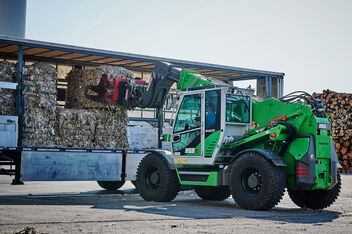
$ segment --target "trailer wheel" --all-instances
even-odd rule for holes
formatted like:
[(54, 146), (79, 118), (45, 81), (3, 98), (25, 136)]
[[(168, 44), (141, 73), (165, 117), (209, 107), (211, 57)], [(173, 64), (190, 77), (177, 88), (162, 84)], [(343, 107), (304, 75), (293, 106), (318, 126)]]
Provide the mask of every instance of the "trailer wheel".
[(125, 181), (97, 181), (98, 185), (104, 189), (106, 190), (113, 191), (114, 191), (120, 188), (124, 185)]
[(273, 163), (260, 154), (253, 152), (247, 152), (238, 157), (232, 165), (230, 177), (230, 189), (232, 196), (237, 204), (242, 208), (254, 210), (267, 210), (272, 208), (277, 205), (280, 200), (281, 200), (285, 190), (286, 184), (286, 175), (283, 167), (278, 167), (272, 164)]
[(215, 187), (213, 186), (195, 186), (195, 191), (199, 197), (205, 200), (221, 201), (227, 199), (230, 195), (230, 191), (228, 186)]
[(169, 169), (166, 160), (162, 156), (155, 154), (149, 154), (143, 158), (138, 167), (137, 172), (136, 187), (138, 191), (144, 200), (150, 201), (163, 202), (167, 202), (173, 200), (176, 196), (180, 189), (180, 185), (175, 171)]
[(335, 201), (339, 195), (341, 187), (341, 178), (339, 172), (337, 175), (338, 181), (336, 185), (332, 188), (329, 190), (288, 190), (288, 193), (292, 201), (298, 206), (303, 208), (318, 209), (322, 209), (326, 208), (335, 202)]

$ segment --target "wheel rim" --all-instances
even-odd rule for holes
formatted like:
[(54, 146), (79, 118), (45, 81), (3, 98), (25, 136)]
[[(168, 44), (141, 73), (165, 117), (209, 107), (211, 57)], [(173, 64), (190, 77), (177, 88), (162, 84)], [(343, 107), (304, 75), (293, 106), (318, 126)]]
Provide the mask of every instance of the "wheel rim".
[(262, 177), (260, 173), (257, 169), (253, 168), (248, 168), (244, 170), (241, 175), (241, 186), (243, 191), (247, 194), (251, 196), (253, 196), (259, 193), (262, 187)]
[(160, 175), (159, 170), (155, 169), (157, 168), (151, 168), (146, 174), (145, 181), (146, 179), (146, 184), (150, 189), (154, 190), (159, 187), (160, 181)]

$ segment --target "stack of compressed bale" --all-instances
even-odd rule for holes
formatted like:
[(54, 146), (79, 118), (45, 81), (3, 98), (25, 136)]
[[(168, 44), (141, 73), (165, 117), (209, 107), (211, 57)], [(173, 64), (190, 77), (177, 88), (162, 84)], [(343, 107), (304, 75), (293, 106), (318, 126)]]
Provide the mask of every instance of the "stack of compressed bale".
[(62, 147), (81, 148), (96, 148), (113, 149), (120, 148), (124, 149), (128, 147), (127, 131), (126, 126), (128, 122), (124, 112), (114, 110), (94, 109), (64, 109), (58, 108), (58, 135), (60, 139), (60, 144)]
[[(14, 115), (16, 114), (15, 103), (15, 90), (8, 89), (4, 89), (0, 88), (0, 115)], [(7, 61), (0, 61), (0, 81), (5, 82), (15, 82), (15, 72), (16, 68), (15, 64)]]
[[(114, 105), (94, 102), (86, 98), (84, 94), (85, 88), (90, 85), (98, 85), (103, 74), (106, 74), (111, 77), (128, 78), (133, 78), (133, 73), (127, 69), (111, 66), (102, 66), (94, 68), (80, 69), (75, 68), (66, 76), (67, 82), (66, 108), (71, 108), (58, 111), (59, 124), (58, 129), (63, 147), (92, 148), (128, 148), (127, 126), (128, 122), (127, 109), (123, 107)], [(71, 133), (70, 140), (64, 139), (60, 136)], [(84, 136), (84, 142), (81, 142), (80, 135)], [(75, 124), (60, 124), (70, 122), (71, 120)], [(96, 94), (87, 92), (91, 95)], [(82, 126), (87, 124), (89, 127)], [(78, 131), (75, 129), (82, 129)]]
[(57, 79), (57, 71), (53, 66), (43, 63), (37, 63), (24, 68), (25, 77), (23, 82), (24, 88), (25, 109), (23, 127), (23, 146), (48, 147), (55, 147), (57, 139), (56, 134), (57, 103), (56, 97), (57, 95), (56, 87)]

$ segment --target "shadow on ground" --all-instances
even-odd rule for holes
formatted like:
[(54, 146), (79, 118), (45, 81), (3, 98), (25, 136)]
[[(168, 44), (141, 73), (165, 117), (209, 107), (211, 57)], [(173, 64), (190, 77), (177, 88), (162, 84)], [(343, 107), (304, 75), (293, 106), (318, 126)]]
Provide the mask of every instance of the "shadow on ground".
[(78, 206), (87, 205), (92, 207), (92, 209), (112, 209), (121, 210), (124, 212), (137, 212), (149, 214), (155, 214), (177, 218), (210, 219), (222, 219), (238, 217), (278, 221), (290, 223), (311, 223), (319, 225), (319, 223), (331, 222), (339, 217), (341, 213), (328, 210), (320, 210), (316, 211), (308, 209), (290, 208), (277, 207), (268, 211), (258, 211), (244, 210), (238, 207), (230, 198), (224, 201), (205, 201), (198, 198), (193, 191), (183, 191), (174, 201), (167, 203), (149, 202), (144, 200), (140, 197), (135, 189), (130, 189), (126, 190), (111, 192), (103, 190), (96, 190), (82, 193), (72, 194), (62, 194), (15, 196), (0, 196), (0, 205), (59, 205), (67, 205)]

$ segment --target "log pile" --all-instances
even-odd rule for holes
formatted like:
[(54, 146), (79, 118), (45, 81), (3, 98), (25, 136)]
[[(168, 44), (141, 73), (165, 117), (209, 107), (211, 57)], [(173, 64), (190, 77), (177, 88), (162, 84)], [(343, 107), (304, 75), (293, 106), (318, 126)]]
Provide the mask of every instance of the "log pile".
[(335, 92), (330, 90), (323, 90), (323, 93), (313, 93), (313, 97), (322, 100), (324, 103), (324, 108), (330, 119), (331, 123), (331, 133), (334, 140), (337, 155), (340, 163), (343, 167), (341, 171), (344, 173), (352, 173), (352, 94), (340, 93)]

